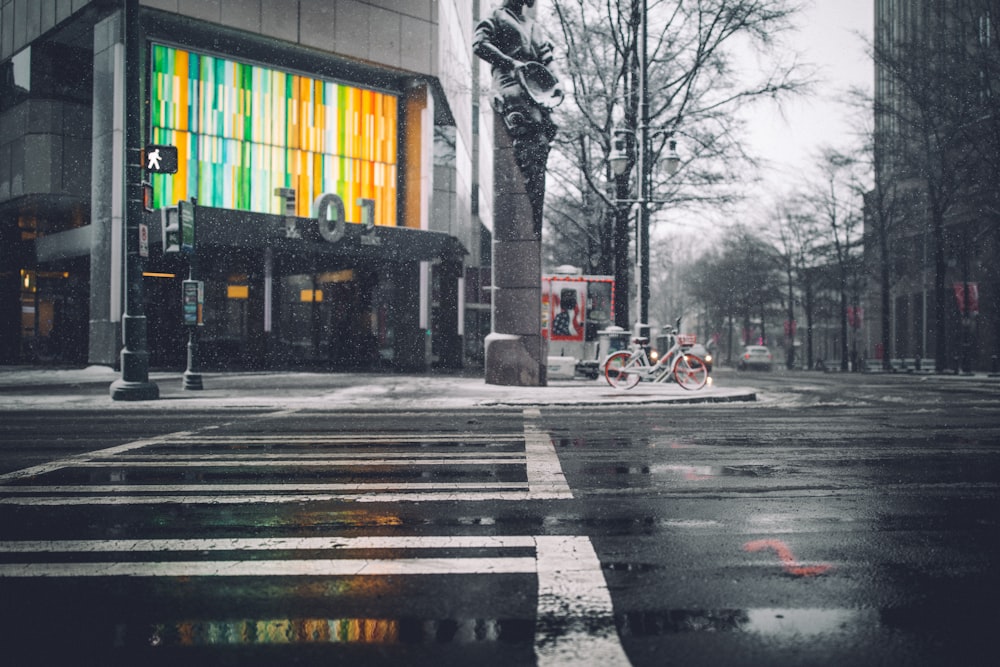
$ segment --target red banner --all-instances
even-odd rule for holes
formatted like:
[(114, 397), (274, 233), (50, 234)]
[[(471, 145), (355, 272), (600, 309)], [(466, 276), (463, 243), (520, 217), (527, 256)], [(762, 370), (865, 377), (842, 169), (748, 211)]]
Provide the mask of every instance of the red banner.
[[(978, 315), (979, 311), (978, 294), (978, 283), (972, 282), (957, 282), (953, 284), (953, 288), (958, 305), (959, 311), (962, 315), (970, 314), (974, 315)], [(966, 313), (966, 305), (968, 305), (968, 313)], [(969, 290), (966, 292), (966, 285)]]

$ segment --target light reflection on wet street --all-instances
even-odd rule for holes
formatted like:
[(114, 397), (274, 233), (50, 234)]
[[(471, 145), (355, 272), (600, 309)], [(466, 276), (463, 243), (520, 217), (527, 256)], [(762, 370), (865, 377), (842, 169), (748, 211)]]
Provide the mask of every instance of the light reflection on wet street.
[(0, 617), (5, 654), (25, 659), (11, 664), (134, 665), (218, 664), (741, 665), (993, 665), (992, 634), (1000, 619), (994, 591), (1000, 590), (1000, 385), (982, 384), (957, 392), (897, 381), (822, 376), (789, 392), (779, 377), (765, 380), (760, 403), (608, 408), (502, 408), (464, 413), (344, 414), (315, 410), (202, 414), (154, 423), (129, 438), (108, 439), (85, 412), (7, 413), (0, 430), (34, 424), (38, 437), (55, 443), (68, 430), (93, 444), (30, 468), (4, 467), (0, 482)]

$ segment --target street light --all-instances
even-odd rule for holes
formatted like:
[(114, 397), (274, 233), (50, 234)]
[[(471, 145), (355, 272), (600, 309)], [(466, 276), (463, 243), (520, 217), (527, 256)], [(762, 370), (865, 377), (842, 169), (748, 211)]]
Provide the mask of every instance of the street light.
[[(614, 138), (612, 144), (612, 150), (608, 159), (613, 172), (617, 177), (625, 174), (633, 161), (633, 158), (626, 135), (636, 135), (632, 130), (624, 129), (613, 129)], [(671, 176), (675, 175), (679, 170), (681, 159), (677, 149), (677, 141), (671, 138), (668, 143), (668, 151), (664, 160), (667, 173)], [(666, 133), (662, 130), (658, 130), (653, 133), (654, 136)]]
[[(637, 251), (636, 256), (638, 280), (638, 323), (644, 325), (648, 324), (649, 280), (649, 205), (651, 201), (650, 179), (652, 172), (652, 162), (649, 152), (650, 129), (649, 125), (648, 60), (647, 46), (648, 38), (648, 11), (647, 0), (641, 0), (640, 6), (639, 63), (639, 114), (637, 134), (629, 130), (614, 130), (613, 152), (609, 157), (612, 169), (618, 177), (624, 175), (633, 162), (628, 152), (629, 147), (625, 135), (632, 134), (638, 145), (639, 187), (638, 198), (633, 203), (640, 203), (640, 213), (637, 228)], [(678, 170), (681, 161), (676, 150), (676, 144), (671, 132), (666, 159), (666, 169), (671, 176)]]
[[(608, 159), (613, 175), (618, 178), (626, 173), (637, 160), (632, 150), (632, 144), (638, 144), (639, 182), (639, 193), (636, 199), (615, 200), (619, 204), (640, 204), (640, 215), (637, 227), (636, 246), (636, 256), (638, 280), (637, 300), (638, 304), (638, 324), (648, 324), (649, 280), (649, 204), (658, 202), (652, 198), (650, 185), (653, 162), (650, 158), (648, 147), (650, 134), (648, 126), (641, 126), (638, 134), (629, 129), (613, 129), (612, 147)], [(671, 177), (679, 171), (681, 159), (677, 151), (677, 143), (671, 132), (663, 130), (654, 130), (652, 136), (665, 135), (669, 136), (667, 153), (664, 158), (665, 169)]]
[(629, 169), (632, 159), (625, 134), (631, 134), (631, 130), (621, 130), (619, 129), (614, 131), (613, 147), (609, 160), (613, 173), (617, 176), (621, 176)]

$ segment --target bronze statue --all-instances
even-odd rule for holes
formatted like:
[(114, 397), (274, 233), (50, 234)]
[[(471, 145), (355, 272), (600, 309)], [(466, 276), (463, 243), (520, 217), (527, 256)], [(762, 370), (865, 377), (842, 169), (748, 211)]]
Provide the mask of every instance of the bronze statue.
[(493, 108), (502, 118), (514, 145), (515, 159), (521, 171), (533, 209), (535, 232), (540, 235), (545, 183), (545, 172), (550, 143), (558, 130), (551, 119), (551, 110), (563, 100), (563, 93), (548, 66), (552, 61), (552, 45), (544, 39), (532, 20), (524, 15), (524, 7), (533, 7), (536, 0), (504, 0), (475, 28), (474, 53), (491, 65), (494, 85)]

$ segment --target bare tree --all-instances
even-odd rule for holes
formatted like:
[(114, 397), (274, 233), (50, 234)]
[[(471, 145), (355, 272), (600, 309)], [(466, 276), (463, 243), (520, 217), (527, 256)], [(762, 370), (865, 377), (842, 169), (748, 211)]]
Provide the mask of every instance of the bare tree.
[(734, 329), (737, 321), (741, 323), (740, 345), (749, 344), (754, 332), (766, 345), (769, 341), (768, 327), (775, 304), (779, 303), (781, 279), (776, 274), (777, 265), (775, 249), (766, 241), (746, 228), (737, 228), (721, 242), (721, 251), (703, 256), (694, 265), (688, 287), (691, 296), (698, 301), (711, 313), (715, 313), (714, 320), (723, 322), (728, 331), (726, 361), (730, 364), (735, 346)]
[(841, 370), (848, 370), (849, 358), (857, 358), (857, 351), (849, 349), (848, 325), (854, 323), (851, 313), (857, 318), (860, 299), (860, 261), (862, 221), (860, 198), (858, 194), (858, 164), (857, 159), (828, 148), (822, 151), (819, 167), (820, 177), (809, 189), (805, 196), (806, 201), (822, 230), (817, 249), (826, 254), (828, 263), (836, 269), (836, 289), (839, 299), (839, 316), (840, 332), (839, 337)]
[(795, 305), (803, 305), (806, 317), (806, 368), (813, 368), (813, 336), (814, 291), (812, 282), (813, 272), (820, 260), (817, 251), (817, 246), (820, 235), (815, 217), (806, 210), (801, 196), (793, 195), (778, 204), (775, 214), (776, 224), (773, 228), (773, 242), (776, 249), (776, 260), (784, 276), (786, 323), (786, 368), (791, 369), (796, 366), (796, 344), (797, 326)]
[[(857, 152), (857, 160), (863, 164), (868, 178), (855, 181), (856, 195), (862, 197), (864, 202), (864, 244), (865, 264), (879, 288), (879, 338), (881, 349), (881, 365), (883, 370), (890, 370), (895, 351), (891, 320), (891, 301), (892, 289), (902, 271), (898, 258), (899, 234), (908, 211), (913, 209), (913, 192), (892, 177), (891, 167), (899, 152), (899, 136), (888, 132), (885, 127), (877, 128), (871, 121), (871, 116), (866, 114), (858, 120), (859, 136), (863, 138), (863, 144)], [(852, 94), (860, 107), (871, 110), (875, 104), (869, 92), (854, 90)]]
[[(607, 213), (571, 218), (578, 225), (607, 225), (612, 233), (583, 232), (594, 239), (610, 237), (617, 288), (616, 323), (628, 327), (630, 209), (635, 196), (632, 184), (634, 162), (621, 174), (613, 173), (609, 161), (616, 129), (623, 130), (633, 150), (644, 116), (640, 108), (639, 79), (645, 64), (649, 105), (646, 111), (651, 138), (647, 156), (653, 167), (649, 187), (652, 215), (668, 204), (672, 209), (699, 207), (714, 209), (737, 198), (754, 161), (741, 148), (736, 109), (760, 99), (781, 99), (802, 89), (805, 83), (795, 62), (781, 59), (775, 38), (788, 28), (795, 9), (790, 0), (648, 0), (648, 22), (657, 28), (650, 36), (646, 61), (642, 62), (639, 40), (642, 3), (638, 0), (553, 0), (548, 4), (565, 49), (564, 72), (572, 90), (571, 104), (565, 105), (558, 123), (562, 129), (550, 162), (551, 192), (562, 183), (583, 184)], [(751, 74), (737, 72), (734, 51), (737, 40), (756, 49), (766, 64)], [(681, 140), (685, 158), (677, 175), (671, 178), (659, 164), (672, 139)], [(549, 228), (568, 224), (570, 217), (549, 215)], [(567, 188), (565, 196), (582, 196), (582, 189)], [(566, 211), (573, 209), (557, 198)], [(597, 244), (603, 253), (609, 246)], [(594, 263), (607, 267), (604, 259)]]

